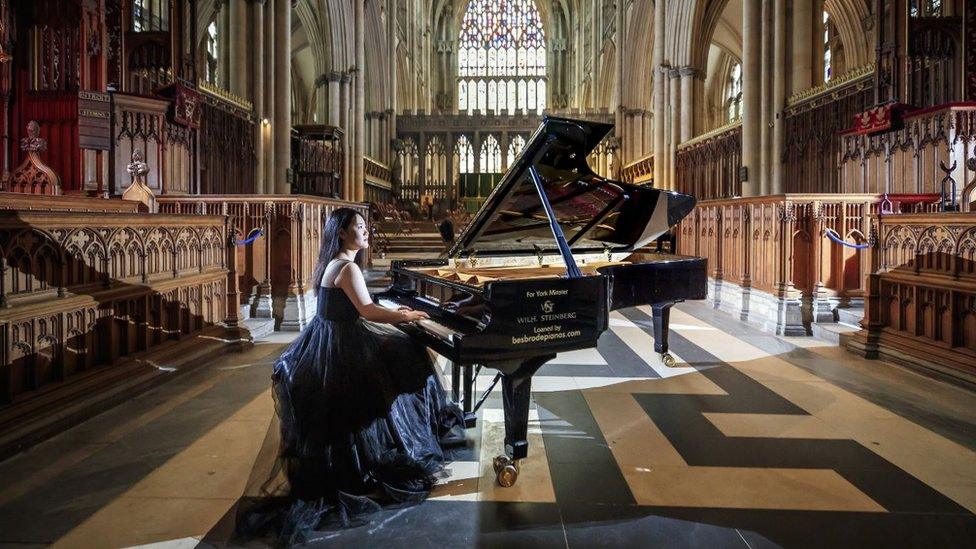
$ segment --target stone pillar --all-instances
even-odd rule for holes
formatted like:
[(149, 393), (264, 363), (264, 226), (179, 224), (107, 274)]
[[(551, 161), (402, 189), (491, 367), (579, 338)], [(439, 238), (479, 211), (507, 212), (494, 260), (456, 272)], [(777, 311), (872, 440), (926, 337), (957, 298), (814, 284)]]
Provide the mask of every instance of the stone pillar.
[(273, 134), (275, 115), (275, 52), (276, 46), (275, 41), (274, 0), (269, 0), (263, 7), (264, 36), (263, 51), (264, 113), (263, 118), (268, 121), (265, 125), (262, 119), (262, 139), (264, 143), (264, 169), (261, 192), (265, 194), (273, 194), (275, 190), (275, 152)]
[(784, 114), (786, 99), (786, 66), (788, 53), (786, 49), (786, 0), (774, 0), (773, 9), (773, 75), (772, 98), (773, 122), (771, 149), (771, 169), (770, 194), (779, 194), (784, 192), (783, 169), (782, 158), (784, 147)]
[(229, 0), (226, 2), (221, 2), (222, 5), (218, 12), (218, 58), (219, 76), (218, 83), (221, 88), (228, 90), (232, 88), (231, 79), (231, 66), (230, 59), (232, 46), (231, 41), (231, 29), (232, 21), (230, 15), (231, 10), (228, 5)]
[(643, 157), (650, 153), (653, 147), (653, 113), (645, 109), (644, 113), (643, 140), (643, 149), (641, 155)]
[(823, 20), (824, 4), (823, 0), (810, 0), (811, 8), (813, 11), (811, 20), (812, 28), (810, 31), (812, 42), (810, 52), (810, 65), (812, 69), (812, 86), (817, 86), (824, 83), (824, 69), (823, 65), (824, 49), (824, 27)]
[(274, 62), (274, 74), (275, 116), (273, 129), (275, 156), (275, 167), (273, 184), (276, 194), (290, 194), (290, 188), (287, 178), (287, 172), (290, 167), (291, 96), (291, 2), (287, 0), (275, 0), (274, 7), (275, 39)]
[(682, 106), (682, 100), (680, 92), (680, 72), (676, 69), (672, 69), (669, 73), (670, 90), (668, 115), (670, 144), (668, 148), (667, 165), (669, 175), (670, 189), (676, 189), (677, 181), (675, 174), (675, 161), (677, 147), (680, 142), (680, 127), (679, 118)]
[(759, 186), (761, 166), (760, 162), (761, 130), (760, 126), (761, 66), (761, 0), (743, 0), (743, 104), (742, 127), (742, 166), (747, 169), (747, 180), (742, 182), (742, 196), (755, 196), (760, 190)]
[(256, 155), (254, 180), (255, 184), (254, 192), (260, 194), (264, 193), (265, 158), (264, 141), (265, 124), (262, 122), (265, 116), (264, 94), (265, 86), (264, 63), (264, 18), (265, 0), (255, 0), (250, 4), (253, 34), (253, 45), (251, 61), (252, 72), (251, 87), (251, 95), (257, 120), (254, 130), (254, 150)]
[(686, 66), (679, 70), (681, 80), (680, 84), (681, 92), (680, 142), (688, 141), (694, 137), (694, 91), (693, 86), (697, 71), (694, 67)]
[(768, 32), (771, 28), (770, 20), (771, 16), (771, 3), (763, 1), (760, 8), (761, 24), (760, 71), (760, 167), (758, 175), (759, 195), (768, 195), (770, 190), (770, 151), (771, 143), (770, 120), (771, 98), (771, 36)]
[(341, 75), (340, 88), (340, 127), (344, 130), (343, 149), (343, 176), (342, 187), (343, 191), (342, 198), (346, 200), (353, 200), (352, 194), (351, 169), (350, 142), (353, 138), (350, 128), (350, 87), (351, 77), (348, 72)]
[[(393, 149), (393, 143), (396, 138), (396, 115), (395, 110), (391, 108), (385, 111), (387, 126), (387, 132), (384, 138), (386, 140), (385, 145), (386, 156), (385, 157), (386, 161), (392, 168), (395, 163), (395, 157), (396, 153)], [(449, 153), (452, 149), (449, 145), (448, 149)]]
[(328, 95), (328, 124), (336, 127), (340, 126), (340, 83), (341, 75), (337, 72), (333, 71), (327, 75)]
[(813, 87), (812, 72), (812, 53), (813, 46), (812, 27), (812, 18), (814, 17), (813, 2), (808, 0), (803, 2), (791, 2), (792, 8), (792, 55), (791, 60), (792, 64), (791, 93), (795, 93)]
[(248, 77), (247, 47), (248, 37), (247, 12), (248, 6), (246, 2), (241, 0), (233, 1), (229, 2), (230, 16), (229, 40), (230, 44), (229, 60), (230, 64), (230, 91), (241, 97), (247, 97), (251, 91), (247, 89)]
[(354, 38), (356, 61), (355, 96), (355, 112), (356, 128), (353, 159), (355, 174), (354, 178), (355, 190), (354, 194), (356, 202), (362, 202), (364, 198), (364, 169), (363, 160), (365, 145), (365, 129), (363, 125), (365, 110), (365, 34), (364, 27), (365, 23), (364, 6), (365, 0), (353, 0), (355, 4), (354, 19), (355, 27)]
[[(623, 90), (624, 62), (626, 43), (626, 35), (624, 15), (626, 2), (619, 0), (616, 3), (615, 23), (616, 31), (616, 37), (615, 41), (617, 45), (616, 51), (615, 68), (615, 83), (612, 107), (616, 116), (616, 122), (618, 129), (625, 118), (623, 110)], [(625, 144), (632, 157), (635, 149), (633, 141)], [(618, 131), (617, 136), (623, 139), (626, 133), (622, 134)]]
[[(658, 188), (667, 188), (663, 158), (665, 154), (665, 84), (667, 72), (664, 62), (664, 39), (655, 39), (653, 44), (652, 57), (652, 65), (655, 70), (653, 77), (653, 109), (655, 117), (654, 130), (654, 186)], [(653, 32), (655, 37), (665, 37), (665, 2), (659, 1), (654, 4)]]
[(329, 101), (328, 75), (323, 73), (316, 78), (315, 87), (315, 103), (316, 123), (321, 124), (327, 124), (328, 117), (327, 108)]
[(385, 160), (392, 169), (395, 164), (395, 153), (392, 149), (392, 144), (396, 137), (396, 114), (398, 98), (397, 81), (397, 34), (396, 16), (398, 9), (397, 4), (399, 0), (387, 0), (388, 4), (387, 13), (393, 15), (387, 17), (388, 54), (387, 59), (388, 63), (387, 84), (389, 92), (386, 114), (388, 132), (384, 138), (387, 152)]

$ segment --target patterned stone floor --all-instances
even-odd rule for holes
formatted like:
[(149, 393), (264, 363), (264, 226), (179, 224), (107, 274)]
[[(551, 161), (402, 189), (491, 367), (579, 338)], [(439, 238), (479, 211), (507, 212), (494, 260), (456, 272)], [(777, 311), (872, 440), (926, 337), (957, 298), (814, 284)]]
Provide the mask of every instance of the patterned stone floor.
[[(529, 452), (516, 487), (505, 489), (494, 485), (490, 459), (500, 451), (503, 432), (500, 395), (491, 396), (465, 446), (453, 452), (448, 476), (422, 506), (381, 513), (366, 525), (330, 533), (315, 541), (328, 546), (488, 546), (591, 547), (972, 546), (976, 537), (976, 394), (876, 361), (867, 361), (811, 338), (781, 338), (762, 333), (698, 303), (686, 303), (673, 312), (671, 343), (679, 367), (666, 369), (653, 353), (649, 311), (641, 308), (616, 312), (597, 349), (562, 354), (534, 377)], [(265, 441), (274, 411), (267, 384), (271, 364), (290, 336), (277, 333), (245, 353), (230, 355), (115, 408), (0, 465), (0, 544), (112, 547), (157, 544), (169, 546), (225, 545), (237, 501), (270, 458)], [(477, 380), (482, 388), (492, 379), (488, 373)]]

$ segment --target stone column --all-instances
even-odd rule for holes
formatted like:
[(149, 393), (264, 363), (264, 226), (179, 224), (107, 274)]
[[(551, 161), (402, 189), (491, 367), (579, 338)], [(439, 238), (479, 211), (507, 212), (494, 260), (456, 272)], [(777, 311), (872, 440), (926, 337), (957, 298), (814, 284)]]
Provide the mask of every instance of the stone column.
[(369, 155), (375, 159), (379, 159), (381, 156), (378, 150), (379, 141), (378, 137), (380, 132), (381, 121), (379, 112), (370, 112), (369, 136)]
[(680, 138), (680, 142), (688, 141), (694, 137), (694, 91), (693, 86), (697, 71), (694, 67), (687, 66), (680, 69), (679, 72), (681, 79), (680, 85), (681, 91), (681, 101)]
[(771, 6), (770, 2), (762, 2), (760, 10), (761, 21), (760, 86), (760, 166), (758, 182), (760, 195), (768, 195), (770, 188), (770, 151), (771, 143), (770, 120), (771, 98), (771, 37), (768, 31), (770, 30)]
[(327, 76), (328, 84), (328, 124), (336, 127), (340, 126), (340, 80), (341, 76), (338, 72), (332, 71)]
[(678, 145), (680, 141), (680, 126), (678, 118), (682, 108), (682, 98), (680, 92), (680, 72), (676, 69), (669, 71), (670, 93), (668, 115), (667, 119), (670, 125), (669, 130), (669, 137), (670, 141), (668, 149), (667, 162), (669, 188), (673, 190), (676, 189), (677, 181), (675, 171), (675, 158)]
[(231, 29), (232, 21), (230, 15), (231, 10), (228, 5), (229, 0), (223, 2), (218, 12), (218, 64), (220, 77), (218, 81), (219, 86), (226, 90), (230, 90), (232, 86), (231, 79), (231, 64), (230, 60), (232, 47), (231, 38)]
[(650, 110), (645, 110), (644, 113), (643, 142), (644, 144), (641, 157), (643, 157), (650, 153), (653, 148), (653, 114)]
[(262, 122), (265, 116), (264, 94), (265, 86), (264, 63), (264, 16), (265, 0), (254, 0), (251, 4), (252, 29), (254, 29), (251, 63), (252, 70), (251, 89), (251, 95), (257, 120), (254, 130), (254, 149), (256, 157), (254, 178), (255, 184), (254, 192), (260, 194), (264, 193), (265, 156), (264, 145), (264, 136), (265, 126)]
[[(615, 82), (613, 100), (612, 106), (616, 115), (616, 123), (618, 128), (620, 128), (625, 116), (622, 110), (623, 106), (623, 86), (624, 62), (626, 43), (626, 36), (624, 16), (625, 4), (624, 0), (618, 0), (616, 3), (615, 23), (616, 29), (616, 37), (615, 41), (617, 45), (616, 51), (615, 68)], [(625, 145), (632, 154), (635, 149), (634, 143), (630, 142)], [(618, 137), (622, 137), (627, 134), (622, 134), (618, 132)]]
[(315, 103), (316, 123), (321, 124), (327, 124), (328, 115), (327, 108), (329, 101), (328, 75), (323, 73), (316, 78), (315, 85)]
[[(263, 91), (264, 98), (262, 128), (262, 140), (264, 144), (264, 169), (261, 192), (265, 194), (273, 194), (275, 190), (275, 154), (273, 132), (275, 117), (275, 52), (276, 46), (274, 38), (275, 34), (274, 8), (273, 4), (274, 0), (268, 0), (263, 7), (264, 38), (263, 45)], [(263, 120), (267, 120), (268, 124), (264, 124)]]
[[(655, 117), (654, 130), (654, 145), (653, 149), (655, 157), (654, 168), (654, 186), (658, 188), (667, 188), (663, 158), (665, 154), (665, 84), (667, 72), (664, 62), (664, 39), (655, 39), (653, 44), (652, 57), (652, 65), (655, 71), (653, 77), (653, 109)], [(655, 37), (665, 37), (665, 2), (657, 1), (654, 5), (654, 11), (653, 32)]]
[(385, 160), (393, 169), (395, 153), (392, 149), (392, 144), (396, 137), (396, 113), (398, 97), (397, 82), (397, 42), (398, 38), (396, 21), (397, 7), (398, 0), (387, 0), (388, 6), (387, 29), (388, 45), (388, 53), (387, 58), (388, 64), (387, 83), (389, 95), (386, 112), (388, 134), (384, 137), (386, 154)]
[(355, 200), (360, 203), (364, 198), (364, 171), (363, 158), (365, 146), (365, 129), (362, 123), (365, 113), (365, 35), (364, 26), (365, 22), (364, 7), (365, 0), (354, 0), (355, 6), (354, 18), (355, 28), (354, 38), (355, 42), (356, 66), (355, 93), (355, 112), (356, 128), (353, 159), (355, 174), (354, 180), (355, 188)]
[(813, 27), (812, 20), (814, 16), (813, 2), (808, 0), (801, 2), (791, 2), (792, 8), (792, 55), (791, 60), (792, 64), (791, 93), (795, 93), (813, 87), (812, 72), (812, 56), (813, 42), (812, 31)]
[[(810, 52), (810, 65), (812, 69), (812, 86), (817, 86), (824, 83), (823, 56), (824, 58), (824, 27), (823, 20), (824, 4), (823, 0), (810, 0), (811, 8), (813, 12), (811, 18), (812, 28), (810, 31), (812, 42)], [(896, 1), (895, 6), (899, 5)]]
[(783, 169), (782, 158), (784, 147), (784, 114), (786, 99), (786, 66), (788, 53), (786, 49), (786, 0), (774, 0), (773, 9), (773, 75), (772, 98), (773, 122), (771, 149), (771, 169), (770, 194), (779, 194), (784, 192)]
[(742, 196), (754, 196), (761, 190), (759, 185), (761, 168), (760, 159), (761, 136), (760, 131), (761, 116), (760, 112), (761, 100), (761, 0), (743, 0), (743, 104), (742, 127), (742, 166), (747, 169), (747, 181), (742, 182)]
[(275, 39), (274, 62), (274, 74), (275, 116), (273, 129), (275, 156), (274, 187), (276, 194), (290, 194), (290, 187), (287, 180), (287, 171), (290, 167), (291, 96), (291, 2), (287, 0), (275, 0), (274, 7)]
[[(384, 138), (386, 140), (385, 145), (386, 156), (385, 157), (387, 163), (393, 168), (396, 153), (393, 149), (393, 143), (396, 138), (396, 114), (393, 108), (385, 110), (387, 125), (387, 132)], [(449, 145), (448, 151), (452, 150)]]
[(248, 37), (247, 12), (247, 3), (242, 0), (231, 0), (229, 4), (230, 13), (229, 17), (230, 21), (229, 35), (230, 49), (230, 91), (241, 97), (247, 97), (251, 91), (247, 89), (248, 77), (247, 47)]
[(351, 171), (350, 141), (354, 138), (349, 126), (350, 122), (350, 83), (352, 78), (348, 72), (341, 75), (340, 88), (340, 127), (344, 130), (343, 149), (343, 178), (342, 187), (343, 191), (342, 198), (346, 200), (353, 200), (352, 192)]

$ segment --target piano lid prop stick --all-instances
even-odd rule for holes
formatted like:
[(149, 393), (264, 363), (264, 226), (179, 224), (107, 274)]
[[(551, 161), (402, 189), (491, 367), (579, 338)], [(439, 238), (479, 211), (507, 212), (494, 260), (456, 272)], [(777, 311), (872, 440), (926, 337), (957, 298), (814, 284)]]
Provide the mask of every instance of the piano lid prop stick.
[(478, 401), (473, 408), (472, 413), (477, 412), (480, 407), (481, 407), (502, 377), (503, 373), (497, 373), (490, 385), (486, 389), (480, 397)]
[(581, 277), (582, 274), (577, 265), (565, 237), (561, 227), (556, 218), (546, 193), (540, 176), (535, 166), (529, 166), (529, 173), (535, 186), (537, 193), (549, 219), (550, 227), (552, 231), (567, 269), (567, 276), (571, 278)]

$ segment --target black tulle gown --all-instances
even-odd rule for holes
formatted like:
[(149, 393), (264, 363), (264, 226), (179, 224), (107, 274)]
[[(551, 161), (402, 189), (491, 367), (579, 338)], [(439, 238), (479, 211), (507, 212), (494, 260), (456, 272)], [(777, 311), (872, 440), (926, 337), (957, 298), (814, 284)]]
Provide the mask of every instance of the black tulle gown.
[(448, 399), (426, 351), (395, 327), (363, 320), (343, 289), (322, 287), (319, 293), (317, 315), (275, 363), (272, 378), (277, 417), (280, 427), (279, 474), (283, 468), (288, 483), (282, 498), (264, 498), (263, 505), (247, 507), (238, 521), (238, 533), (248, 537), (273, 537), (286, 544), (303, 541), (313, 531), (350, 525), (368, 519), (369, 513), (390, 505), (415, 504), (425, 499), (444, 463), (443, 447), (464, 441), (463, 417), (458, 407)]

